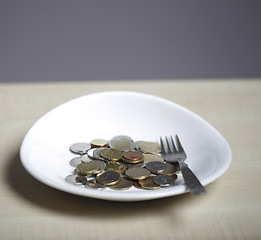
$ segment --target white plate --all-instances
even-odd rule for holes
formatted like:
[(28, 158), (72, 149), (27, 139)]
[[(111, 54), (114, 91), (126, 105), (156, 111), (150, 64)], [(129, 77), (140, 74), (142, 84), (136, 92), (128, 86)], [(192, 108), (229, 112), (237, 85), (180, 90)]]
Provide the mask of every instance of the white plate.
[(127, 135), (136, 140), (159, 141), (159, 136), (168, 136), (178, 134), (188, 157), (186, 161), (191, 168), (201, 181), (203, 185), (207, 185), (222, 175), (230, 165), (231, 159), (231, 150), (228, 143), (220, 133), (208, 123), (197, 115), (181, 106), (167, 100), (157, 97), (145, 94), (133, 92), (102, 92), (77, 98), (61, 105), (52, 110), (39, 119), (31, 128), (26, 135), (21, 146), (20, 153), (22, 164), (31, 175), (40, 181), (50, 186), (63, 191), (83, 196), (102, 199), (120, 201), (137, 201), (160, 198), (185, 193), (186, 189), (180, 175), (177, 186), (164, 188), (156, 190), (141, 190), (134, 187), (124, 191), (118, 191), (107, 188), (102, 190), (88, 189), (83, 186), (72, 185), (64, 181), (66, 176), (72, 173), (73, 169), (69, 164), (69, 160), (76, 156), (68, 150), (70, 145), (77, 142), (89, 142), (93, 139), (98, 138), (109, 139), (117, 135)]

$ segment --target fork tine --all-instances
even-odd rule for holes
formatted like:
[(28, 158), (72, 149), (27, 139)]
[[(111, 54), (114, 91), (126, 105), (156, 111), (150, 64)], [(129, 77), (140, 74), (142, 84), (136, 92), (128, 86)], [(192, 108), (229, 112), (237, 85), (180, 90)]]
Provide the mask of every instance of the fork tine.
[(164, 156), (166, 154), (166, 150), (164, 146), (162, 138), (160, 137), (161, 151), (161, 152)]
[(179, 154), (180, 153), (185, 153), (185, 152), (182, 146), (178, 137), (178, 135), (176, 135), (176, 140)]
[(173, 148), (173, 152), (176, 153), (178, 152), (176, 147), (172, 136), (171, 137), (171, 141)]
[(167, 146), (167, 153), (171, 154), (169, 153), (171, 153), (171, 148), (167, 137), (165, 137)]

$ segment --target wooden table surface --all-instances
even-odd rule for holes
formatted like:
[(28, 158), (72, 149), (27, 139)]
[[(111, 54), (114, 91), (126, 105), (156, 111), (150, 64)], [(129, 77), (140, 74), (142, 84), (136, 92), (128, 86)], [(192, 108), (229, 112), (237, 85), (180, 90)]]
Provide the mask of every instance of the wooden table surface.
[[(261, 83), (260, 79), (238, 79), (224, 80), (172, 80), (136, 81), (47, 83), (0, 84), (0, 107), (1, 111), (0, 124), (0, 239), (98, 239), (136, 239), (244, 239), (261, 239)], [(162, 97), (177, 103), (191, 110), (205, 119), (221, 132), (231, 146), (233, 156), (230, 168), (217, 180), (206, 187), (208, 194), (203, 196), (195, 196), (187, 194), (155, 200), (140, 202), (115, 202), (99, 200), (77, 196), (54, 189), (43, 184), (29, 175), (20, 163), (19, 154), (20, 145), (26, 133), (38, 118), (54, 107), (73, 98), (91, 93), (110, 90), (121, 90), (136, 91), (151, 94)]]

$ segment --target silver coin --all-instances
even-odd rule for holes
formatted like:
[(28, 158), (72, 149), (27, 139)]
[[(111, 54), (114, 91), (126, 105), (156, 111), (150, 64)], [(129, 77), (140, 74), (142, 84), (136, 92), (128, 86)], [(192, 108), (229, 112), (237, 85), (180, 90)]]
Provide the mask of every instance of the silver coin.
[(85, 182), (81, 180), (83, 179), (81, 179), (76, 175), (69, 175), (65, 177), (65, 181), (74, 185), (83, 185), (84, 183)]
[(86, 188), (92, 188), (96, 189), (105, 188), (106, 186), (97, 182), (96, 179), (91, 179), (87, 181), (85, 185)]
[(106, 163), (104, 161), (98, 160), (93, 160), (91, 161), (96, 162), (100, 164), (101, 166), (99, 172), (104, 171), (106, 167)]
[(152, 172), (153, 173), (158, 173), (163, 171), (167, 168), (167, 164), (165, 162), (155, 161), (154, 162), (150, 162), (146, 164), (146, 168)]
[(87, 152), (91, 147), (92, 146), (88, 143), (80, 142), (79, 143), (75, 143), (70, 146), (70, 150), (74, 153), (83, 154), (87, 153)]
[(101, 150), (106, 149), (104, 148), (96, 148), (93, 153), (93, 158), (97, 160), (108, 161), (104, 159), (99, 155), (101, 154), (99, 154)]
[(80, 157), (83, 162), (88, 162), (93, 160), (87, 155), (89, 154), (82, 154), (84, 155), (80, 155), (82, 156)]
[(74, 168), (73, 175), (76, 175), (77, 177), (78, 173), (76, 168), (75, 170)]
[(87, 153), (88, 157), (93, 158), (94, 158), (94, 151), (98, 148), (92, 148), (88, 150)]
[(71, 159), (69, 163), (72, 167), (77, 167), (81, 162), (82, 164), (82, 160), (81, 157), (76, 157), (72, 159)]
[(112, 148), (118, 149), (122, 151), (127, 151), (136, 149), (134, 144), (133, 139), (128, 136), (123, 135), (119, 135), (112, 138), (109, 142), (109, 146)]
[(154, 182), (159, 185), (163, 187), (166, 187), (175, 185), (175, 181), (171, 176), (165, 175), (158, 175), (154, 177)]
[(89, 180), (87, 179), (91, 177), (87, 176), (83, 176), (79, 175), (78, 171), (76, 170), (78, 169), (74, 169), (73, 174), (74, 175), (78, 177), (81, 181), (86, 182), (86, 180)]

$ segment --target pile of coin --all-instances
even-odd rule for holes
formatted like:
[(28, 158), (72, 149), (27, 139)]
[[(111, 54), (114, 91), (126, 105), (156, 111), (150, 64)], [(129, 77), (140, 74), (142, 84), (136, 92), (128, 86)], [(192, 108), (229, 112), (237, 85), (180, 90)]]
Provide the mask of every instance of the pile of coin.
[(75, 168), (72, 174), (67, 176), (65, 180), (70, 183), (76, 185), (83, 185), (88, 188), (101, 189), (107, 187), (116, 190), (127, 190), (133, 186), (140, 189), (147, 189), (151, 190), (175, 185), (175, 180), (178, 178), (176, 172), (180, 170), (178, 164), (171, 164), (164, 161), (160, 154), (161, 148), (158, 143), (146, 141), (133, 141), (133, 139), (128, 136), (119, 135), (114, 137), (110, 140), (99, 139), (95, 139), (88, 143), (75, 143), (70, 146), (70, 151), (79, 155), (69, 161), (70, 165)]

